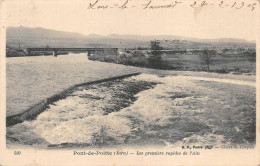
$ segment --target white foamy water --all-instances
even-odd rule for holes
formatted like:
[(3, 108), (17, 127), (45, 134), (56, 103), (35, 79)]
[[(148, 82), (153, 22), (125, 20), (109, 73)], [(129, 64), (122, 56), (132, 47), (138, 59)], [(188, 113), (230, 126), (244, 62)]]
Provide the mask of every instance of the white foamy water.
[[(165, 146), (179, 146), (183, 144), (199, 144), (214, 145), (236, 143), (254, 143), (255, 135), (254, 129), (255, 119), (255, 102), (255, 86), (244, 86), (241, 89), (241, 85), (251, 85), (251, 84), (227, 82), (216, 79), (198, 78), (183, 76), (174, 76), (160, 77), (148, 74), (141, 75), (125, 79), (124, 81), (142, 81), (155, 82), (159, 83), (153, 88), (140, 92), (136, 95), (137, 99), (133, 104), (116, 112), (109, 113), (108, 115), (104, 115), (104, 107), (108, 106), (113, 99), (111, 92), (101, 88), (77, 91), (65, 99), (56, 102), (48, 109), (37, 117), (37, 119), (30, 122), (27, 121), (8, 128), (8, 135), (13, 138), (18, 139), (21, 144), (32, 144), (36, 146), (52, 144), (70, 143), (79, 144), (86, 143), (93, 146), (107, 142), (111, 145), (153, 145), (157, 144)], [(91, 100), (88, 98), (82, 98), (78, 95), (94, 95), (102, 100)]]
[(52, 56), (21, 57), (7, 58), (6, 72), (7, 86), (7, 115), (16, 114), (23, 111), (27, 109), (34, 104), (54, 94), (55, 94), (72, 85), (79, 83), (121, 75), (138, 71), (140, 69), (128, 66), (119, 65), (110, 63), (104, 63), (96, 61), (89, 61), (86, 54), (77, 54), (59, 55), (56, 59)]
[(239, 85), (243, 85), (255, 87), (256, 85), (256, 83), (251, 81), (243, 81), (231, 79), (227, 79), (223, 78), (222, 79), (214, 78), (198, 77), (193, 77), (187, 76), (188, 78), (196, 80), (210, 81), (223, 83), (227, 83)]

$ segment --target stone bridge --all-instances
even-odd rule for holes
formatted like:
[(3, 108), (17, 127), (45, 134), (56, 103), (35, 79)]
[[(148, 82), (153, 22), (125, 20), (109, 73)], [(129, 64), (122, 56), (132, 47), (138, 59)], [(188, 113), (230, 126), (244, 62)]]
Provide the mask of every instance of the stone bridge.
[(35, 52), (44, 51), (53, 52), (53, 56), (56, 57), (57, 57), (58, 53), (58, 51), (73, 52), (87, 52), (88, 54), (89, 55), (97, 53), (106, 54), (113, 54), (117, 55), (118, 48), (28, 48), (26, 49), (28, 54), (33, 53), (31, 52)]

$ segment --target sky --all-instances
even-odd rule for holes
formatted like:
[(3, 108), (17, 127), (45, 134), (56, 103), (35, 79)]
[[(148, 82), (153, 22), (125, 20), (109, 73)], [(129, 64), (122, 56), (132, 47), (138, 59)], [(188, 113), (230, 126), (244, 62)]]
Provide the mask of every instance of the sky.
[[(208, 5), (200, 7), (202, 1), (196, 1), (198, 7), (192, 8), (189, 4), (193, 4), (194, 0), (179, 0), (182, 4), (177, 4), (174, 8), (166, 9), (143, 9), (145, 4), (147, 4), (150, 0), (128, 0), (127, 9), (120, 9), (117, 7), (106, 9), (88, 9), (90, 3), (93, 3), (97, 0), (76, 0), (72, 1), (64, 0), (44, 0), (5, 0), (1, 5), (1, 24), (6, 27), (10, 26), (41, 27), (60, 31), (77, 32), (85, 35), (92, 34), (106, 35), (113, 34), (156, 35), (174, 35), (199, 38), (236, 38), (245, 39), (250, 41), (255, 40), (259, 36), (257, 32), (259, 25), (259, 6), (258, 2), (253, 11), (248, 7), (244, 7), (239, 10), (230, 7), (235, 1), (230, 0), (225, 2), (229, 7), (225, 6), (224, 8), (219, 7), (219, 0), (208, 0), (207, 3), (213, 3), (216, 5)], [(99, 0), (97, 5), (107, 5), (111, 6), (124, 4), (127, 0)], [(151, 0), (151, 5), (158, 5), (174, 3), (176, 0)], [(247, 5), (257, 2), (253, 0), (249, 0)], [(243, 2), (238, 0), (236, 5), (240, 4)]]

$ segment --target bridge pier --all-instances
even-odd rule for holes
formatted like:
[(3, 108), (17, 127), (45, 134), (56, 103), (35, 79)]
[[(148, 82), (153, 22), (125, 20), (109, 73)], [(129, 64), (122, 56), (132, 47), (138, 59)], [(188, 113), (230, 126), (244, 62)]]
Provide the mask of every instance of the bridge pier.
[(96, 51), (94, 50), (91, 50), (87, 51), (89, 57), (91, 54), (91, 53), (95, 55)]
[(53, 52), (53, 56), (56, 57), (57, 57), (57, 50), (54, 50)]

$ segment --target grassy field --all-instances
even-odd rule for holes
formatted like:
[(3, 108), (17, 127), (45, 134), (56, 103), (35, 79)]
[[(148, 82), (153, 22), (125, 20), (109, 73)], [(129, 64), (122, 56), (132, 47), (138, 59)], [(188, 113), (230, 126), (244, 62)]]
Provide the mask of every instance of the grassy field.
[[(241, 55), (217, 55), (212, 58), (213, 61), (210, 65), (210, 72), (227, 73), (231, 72), (240, 73), (248, 73), (255, 74), (256, 70), (256, 64), (255, 57), (254, 57), (247, 55), (239, 54)], [(163, 55), (162, 57), (163, 61), (167, 62), (168, 68), (171, 69), (180, 70), (201, 71), (207, 71), (207, 65), (205, 61), (202, 56), (197, 54), (187, 55), (183, 54), (181, 55)]]
[[(251, 55), (243, 54), (236, 54), (232, 55), (215, 55), (212, 59), (209, 70), (210, 72), (223, 73), (232, 73), (237, 74), (246, 73), (255, 75), (256, 71), (256, 57)], [(162, 54), (161, 57), (160, 66), (156, 68), (167, 70), (198, 71), (207, 71), (207, 64), (202, 56), (198, 54)], [(145, 55), (146, 54), (134, 56), (134, 53), (127, 53), (129, 54), (117, 55), (119, 56), (113, 55), (101, 55), (103, 56), (95, 55), (89, 56), (89, 60), (95, 60), (105, 62), (117, 63), (127, 65), (142, 67), (155, 68), (150, 65), (148, 60), (149, 56)]]

